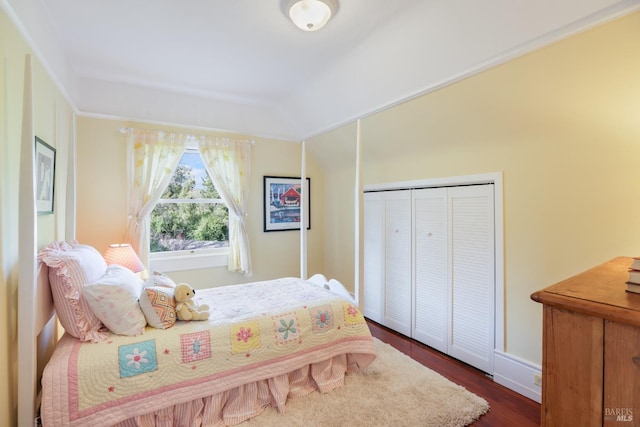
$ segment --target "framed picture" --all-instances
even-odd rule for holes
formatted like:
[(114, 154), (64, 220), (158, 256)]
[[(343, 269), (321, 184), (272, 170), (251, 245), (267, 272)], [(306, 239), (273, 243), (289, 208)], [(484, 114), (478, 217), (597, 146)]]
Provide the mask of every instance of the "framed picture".
[[(284, 177), (264, 176), (264, 232), (273, 231), (300, 230), (301, 214), (301, 178), (291, 177)], [(307, 229), (310, 229), (310, 178), (307, 178), (305, 192), (305, 208)]]
[(36, 190), (36, 202), (38, 214), (51, 214), (54, 210), (55, 163), (56, 150), (39, 138), (35, 136), (35, 168)]

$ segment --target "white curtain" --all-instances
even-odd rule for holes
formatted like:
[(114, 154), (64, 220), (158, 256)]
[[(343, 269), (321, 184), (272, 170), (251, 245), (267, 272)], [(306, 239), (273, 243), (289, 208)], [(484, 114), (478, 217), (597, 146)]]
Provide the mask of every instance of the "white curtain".
[(128, 225), (126, 241), (130, 242), (147, 269), (149, 268), (150, 234), (150, 215), (154, 207), (167, 187), (176, 168), (187, 146), (187, 139), (191, 136), (155, 130), (129, 130), (128, 141), (128, 192), (129, 196), (128, 209)]
[(251, 142), (243, 140), (233, 140), (225, 138), (200, 137), (199, 150), (201, 157), (217, 191), (229, 209), (229, 251), (228, 270), (234, 272), (240, 272), (247, 276), (251, 275), (251, 260), (248, 233), (246, 225), (249, 182), (251, 161), (250, 157), (251, 151)]

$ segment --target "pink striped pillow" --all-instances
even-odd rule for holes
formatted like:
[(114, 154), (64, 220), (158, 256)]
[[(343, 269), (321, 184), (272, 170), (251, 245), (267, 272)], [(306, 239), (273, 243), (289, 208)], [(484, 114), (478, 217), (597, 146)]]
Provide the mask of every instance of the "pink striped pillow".
[(92, 283), (99, 279), (105, 274), (107, 267), (105, 260), (99, 252), (91, 246), (79, 244), (76, 240), (72, 242), (56, 241), (41, 250), (38, 255), (38, 260), (49, 266), (49, 280), (55, 307), (60, 322), (67, 333), (84, 341), (99, 342), (108, 336), (101, 322), (95, 315), (83, 295), (82, 288), (87, 284)]

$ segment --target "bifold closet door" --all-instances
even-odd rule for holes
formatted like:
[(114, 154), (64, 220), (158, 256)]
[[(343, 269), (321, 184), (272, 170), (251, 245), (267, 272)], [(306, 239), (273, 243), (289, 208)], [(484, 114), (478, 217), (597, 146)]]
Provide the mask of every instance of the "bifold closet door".
[(411, 279), (412, 229), (411, 206), (411, 190), (382, 192), (383, 202), (384, 246), (383, 280), (383, 324), (407, 336), (411, 335), (412, 298)]
[(383, 325), (383, 278), (382, 274), (384, 257), (383, 234), (383, 200), (381, 192), (364, 193), (364, 200), (363, 231), (364, 237), (363, 258), (364, 262), (363, 275), (363, 312), (364, 316)]
[(449, 321), (447, 308), (449, 303), (448, 290), (449, 277), (447, 266), (448, 229), (447, 216), (447, 188), (431, 188), (425, 189), (413, 190), (414, 249), (413, 253), (414, 273), (414, 321), (411, 337), (444, 353), (448, 352)]
[(494, 185), (478, 185), (463, 187), (450, 187), (448, 191), (450, 248), (448, 252), (450, 257), (451, 291), (450, 313), (451, 325), (449, 348), (449, 354), (486, 372), (493, 373), (494, 350), (495, 280)]
[(494, 358), (495, 300), (495, 244), (494, 185), (487, 184), (451, 187), (373, 192), (364, 194), (364, 315), (369, 318), (489, 373), (493, 373)]
[(364, 193), (364, 293), (363, 309), (364, 315), (370, 319), (406, 335), (411, 336), (412, 299), (411, 276), (412, 227), (411, 212), (411, 190)]

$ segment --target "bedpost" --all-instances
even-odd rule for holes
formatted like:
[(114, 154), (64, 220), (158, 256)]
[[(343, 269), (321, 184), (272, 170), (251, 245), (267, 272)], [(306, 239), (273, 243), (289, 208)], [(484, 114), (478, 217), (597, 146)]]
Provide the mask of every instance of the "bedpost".
[(354, 258), (354, 297), (356, 305), (360, 306), (361, 264), (360, 260), (362, 251), (361, 233), (362, 221), (361, 207), (362, 201), (361, 157), (361, 121), (359, 118), (356, 123), (356, 155), (355, 178), (354, 222), (354, 249), (355, 253)]
[(37, 383), (37, 353), (35, 329), (35, 323), (36, 313), (33, 306), (36, 296), (37, 223), (36, 218), (34, 163), (35, 141), (33, 117), (33, 108), (32, 57), (28, 53), (25, 58), (21, 149), (20, 158), (19, 206), (19, 269), (18, 292), (18, 375), (18, 427), (25, 427), (34, 425)]
[(301, 279), (307, 279), (307, 230), (306, 217), (307, 213), (305, 208), (306, 206), (306, 198), (310, 196), (306, 192), (306, 142), (302, 140), (301, 161), (301, 186), (300, 209), (300, 270)]
[(76, 224), (76, 118), (75, 113), (72, 116), (72, 124), (71, 137), (68, 152), (67, 175), (67, 185), (65, 197), (66, 204), (65, 209), (65, 221), (64, 234), (66, 240), (75, 240)]

